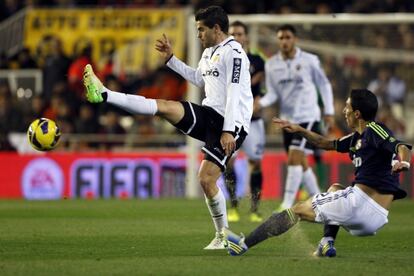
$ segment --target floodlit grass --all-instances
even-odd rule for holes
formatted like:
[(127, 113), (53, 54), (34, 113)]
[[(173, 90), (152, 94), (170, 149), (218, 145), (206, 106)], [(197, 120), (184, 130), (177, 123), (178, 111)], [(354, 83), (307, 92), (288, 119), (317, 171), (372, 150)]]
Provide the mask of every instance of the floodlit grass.
[[(255, 275), (413, 275), (414, 267), (414, 201), (408, 200), (394, 202), (389, 218), (389, 223), (374, 237), (353, 237), (341, 229), (336, 245), (339, 256), (332, 259), (321, 259), (313, 257), (312, 253), (321, 237), (322, 225), (301, 222), (284, 235), (267, 240), (240, 257), (229, 257), (226, 251), (206, 251), (201, 249), (213, 238), (214, 229), (204, 201), (200, 200), (98, 200), (94, 201), (78, 200), (32, 202), (28, 201), (0, 201), (0, 275)], [(258, 224), (248, 223), (248, 200), (242, 202), (242, 221), (231, 225), (232, 231), (248, 233)], [(261, 212), (267, 217), (276, 206), (276, 202), (267, 201), (262, 204)]]

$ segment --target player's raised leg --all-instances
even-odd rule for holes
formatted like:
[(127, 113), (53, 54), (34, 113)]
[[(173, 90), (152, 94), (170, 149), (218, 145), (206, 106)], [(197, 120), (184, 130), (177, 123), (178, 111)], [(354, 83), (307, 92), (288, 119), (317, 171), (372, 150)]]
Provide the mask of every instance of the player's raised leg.
[(91, 65), (85, 65), (83, 79), (86, 90), (86, 97), (89, 102), (94, 103), (108, 102), (109, 103), (119, 107), (133, 114), (150, 115), (156, 115), (161, 117), (173, 124), (178, 123), (184, 116), (184, 106), (179, 102), (161, 99), (150, 99), (137, 95), (126, 94), (110, 90), (105, 87), (95, 74)]

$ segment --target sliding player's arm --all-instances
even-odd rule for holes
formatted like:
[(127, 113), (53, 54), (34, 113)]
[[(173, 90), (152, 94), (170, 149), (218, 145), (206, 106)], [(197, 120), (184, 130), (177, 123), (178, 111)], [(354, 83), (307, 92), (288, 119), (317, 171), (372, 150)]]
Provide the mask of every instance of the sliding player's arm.
[(397, 173), (402, 171), (406, 171), (410, 169), (411, 153), (412, 145), (399, 140), (394, 137), (391, 131), (382, 125), (375, 122), (371, 122), (367, 124), (367, 141), (374, 147), (378, 149), (385, 150), (398, 156), (398, 160), (394, 159), (392, 163), (392, 172)]
[(393, 164), (393, 169), (392, 167), (393, 172), (397, 172), (406, 171), (410, 169), (410, 163), (412, 154), (411, 153), (411, 145), (405, 144), (406, 143), (401, 143), (397, 145), (397, 151), (399, 162)]
[(329, 150), (336, 150), (335, 140), (331, 140), (324, 137), (316, 133), (306, 129), (297, 124), (293, 124), (288, 121), (277, 118), (273, 118), (273, 122), (279, 126), (281, 128), (291, 133), (297, 133), (304, 137), (309, 142), (315, 146), (322, 149)]

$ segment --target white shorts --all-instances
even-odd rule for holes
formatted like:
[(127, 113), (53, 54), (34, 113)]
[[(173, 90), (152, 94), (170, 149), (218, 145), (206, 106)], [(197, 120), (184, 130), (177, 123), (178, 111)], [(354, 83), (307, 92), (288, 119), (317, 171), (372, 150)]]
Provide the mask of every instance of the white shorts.
[(360, 236), (375, 235), (377, 230), (384, 226), (388, 221), (388, 211), (377, 203), (360, 189), (355, 186), (353, 187), (348, 187), (345, 189), (330, 193), (326, 193), (316, 194), (312, 200), (312, 207), (316, 215), (315, 221), (327, 224), (338, 225), (342, 226), (353, 235)]
[(259, 119), (251, 121), (249, 132), (241, 147), (241, 148), (246, 154), (249, 160), (261, 160), (263, 156), (264, 152), (265, 142), (265, 132), (264, 123), (263, 119)]

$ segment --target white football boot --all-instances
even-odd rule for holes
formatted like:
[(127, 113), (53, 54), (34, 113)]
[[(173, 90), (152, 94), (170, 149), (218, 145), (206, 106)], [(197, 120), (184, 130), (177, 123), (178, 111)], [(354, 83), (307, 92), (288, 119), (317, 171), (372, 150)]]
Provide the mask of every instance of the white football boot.
[(215, 238), (205, 247), (204, 246), (204, 250), (222, 250), (226, 249), (224, 245), (224, 233), (222, 232), (216, 232)]

